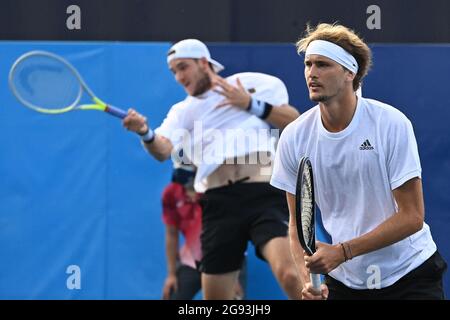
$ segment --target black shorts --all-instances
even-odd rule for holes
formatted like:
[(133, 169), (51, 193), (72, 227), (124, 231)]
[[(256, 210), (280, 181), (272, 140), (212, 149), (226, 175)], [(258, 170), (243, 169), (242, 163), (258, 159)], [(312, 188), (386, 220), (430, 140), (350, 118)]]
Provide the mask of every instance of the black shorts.
[(202, 246), (203, 258), (199, 266), (200, 271), (209, 274), (220, 274), (240, 270), (249, 239), (253, 243), (256, 249), (256, 255), (263, 260), (260, 250), (262, 245), (274, 238), (287, 236), (289, 215), (285, 193), (267, 183), (238, 183), (228, 186), (216, 188), (206, 191), (201, 201), (203, 210), (201, 242)]
[(447, 268), (447, 264), (437, 250), (431, 257), (418, 267), (404, 276), (392, 285), (381, 289), (371, 289), (358, 290), (349, 288), (342, 283), (329, 276), (324, 277), (329, 290), (329, 294), (328, 299), (333, 300), (425, 300), (441, 300), (445, 299), (443, 287), (443, 275)]

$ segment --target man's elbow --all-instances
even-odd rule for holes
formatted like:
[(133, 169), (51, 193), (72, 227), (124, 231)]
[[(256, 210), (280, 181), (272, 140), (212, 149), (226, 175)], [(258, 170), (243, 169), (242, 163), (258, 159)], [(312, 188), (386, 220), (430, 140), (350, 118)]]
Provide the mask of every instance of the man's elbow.
[(296, 108), (292, 107), (292, 121), (293, 121), (299, 117), (300, 115), (300, 113)]
[(416, 219), (416, 221), (414, 225), (415, 230), (414, 233), (419, 231), (422, 230), (424, 222), (423, 219)]
[(286, 117), (286, 121), (285, 126), (286, 126), (290, 123), (296, 120), (300, 115), (299, 111), (295, 108), (291, 106), (289, 106), (289, 111)]
[(161, 153), (152, 153), (153, 157), (160, 162), (163, 162), (168, 159), (170, 154), (169, 155)]
[(161, 152), (154, 149), (148, 148), (144, 146), (149, 155), (153, 156), (152, 157), (160, 162), (163, 162), (169, 158), (170, 154), (170, 152)]
[(411, 224), (412, 233), (415, 233), (421, 230), (422, 230), (424, 222), (424, 214), (423, 210), (417, 210), (412, 216), (411, 222), (410, 226)]
[(294, 107), (288, 106), (282, 106), (282, 108), (285, 108), (285, 111), (281, 121), (278, 122), (277, 127), (282, 130), (288, 125), (295, 120), (300, 116), (300, 113)]

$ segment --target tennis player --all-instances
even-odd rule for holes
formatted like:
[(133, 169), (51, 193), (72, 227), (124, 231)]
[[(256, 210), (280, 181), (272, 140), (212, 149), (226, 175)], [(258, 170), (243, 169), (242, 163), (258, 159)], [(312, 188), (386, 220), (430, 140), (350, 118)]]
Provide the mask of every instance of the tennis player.
[(272, 167), (271, 157), (275, 152), (274, 139), (269, 130), (271, 125), (281, 129), (299, 116), (298, 110), (289, 105), (286, 87), (280, 79), (262, 73), (240, 73), (225, 79), (216, 74), (225, 67), (211, 57), (207, 46), (197, 39), (186, 39), (173, 45), (168, 52), (167, 62), (177, 81), (185, 90), (188, 95), (185, 99), (173, 106), (161, 126), (154, 131), (148, 125), (145, 117), (131, 109), (123, 122), (124, 127), (141, 135), (144, 147), (157, 159), (162, 161), (169, 158), (174, 147), (183, 149), (187, 158), (196, 166), (197, 170), (194, 186), (197, 192), (204, 192), (201, 242), (203, 254), (200, 266), (204, 299), (233, 299), (233, 289), (249, 239), (254, 243), (257, 256), (268, 262), (276, 278), (290, 299), (300, 298), (301, 287), (289, 248), (287, 233), (288, 210), (283, 193), (269, 184)]
[[(431, 235), (429, 226), (424, 222), (424, 205), (421, 180), (421, 168), (416, 140), (411, 123), (403, 113), (391, 106), (378, 101), (357, 96), (355, 92), (359, 87), (371, 64), (371, 52), (367, 45), (352, 31), (341, 25), (320, 24), (315, 28), (308, 28), (305, 37), (297, 42), (298, 53), (305, 52), (304, 73), (311, 100), (319, 104), (306, 112), (284, 130), (279, 141), (271, 184), (286, 191), (292, 218), (295, 211), (294, 195), (298, 163), (301, 156), (307, 156), (311, 159), (315, 179), (316, 201), (321, 211), (325, 229), (331, 235), (332, 244), (317, 242), (317, 252), (309, 257), (303, 255), (293, 233), (291, 237), (292, 251), (301, 274), (305, 274), (305, 266), (308, 272), (327, 274), (321, 292), (314, 291), (308, 277), (302, 277), (304, 299), (444, 299), (442, 278), (447, 265), (439, 253)], [(293, 227), (296, 219), (290, 219)]]

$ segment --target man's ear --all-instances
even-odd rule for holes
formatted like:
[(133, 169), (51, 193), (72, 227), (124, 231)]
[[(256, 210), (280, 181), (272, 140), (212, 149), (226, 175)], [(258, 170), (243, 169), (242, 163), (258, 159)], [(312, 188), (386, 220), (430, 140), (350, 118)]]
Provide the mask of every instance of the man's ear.
[(202, 67), (208, 67), (209, 65), (209, 64), (208, 60), (204, 57), (203, 57), (198, 60)]
[(210, 65), (209, 61), (204, 57), (203, 57), (199, 59), (198, 60), (200, 65), (203, 71), (204, 70), (205, 72), (212, 71), (213, 71), (211, 66)]
[(347, 71), (346, 74), (346, 80), (350, 82), (353, 82), (354, 78), (355, 80), (356, 74), (348, 70), (345, 71)]

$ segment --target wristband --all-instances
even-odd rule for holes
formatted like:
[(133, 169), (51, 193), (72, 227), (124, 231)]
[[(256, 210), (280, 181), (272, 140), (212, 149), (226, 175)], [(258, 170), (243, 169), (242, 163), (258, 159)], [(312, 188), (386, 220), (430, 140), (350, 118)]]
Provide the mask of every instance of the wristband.
[(148, 144), (149, 143), (153, 142), (155, 138), (155, 134), (153, 130), (149, 127), (148, 128), (148, 129), (144, 134), (140, 135), (143, 142)]
[(247, 111), (257, 116), (262, 119), (266, 119), (270, 113), (273, 107), (272, 105), (266, 102), (251, 98)]

